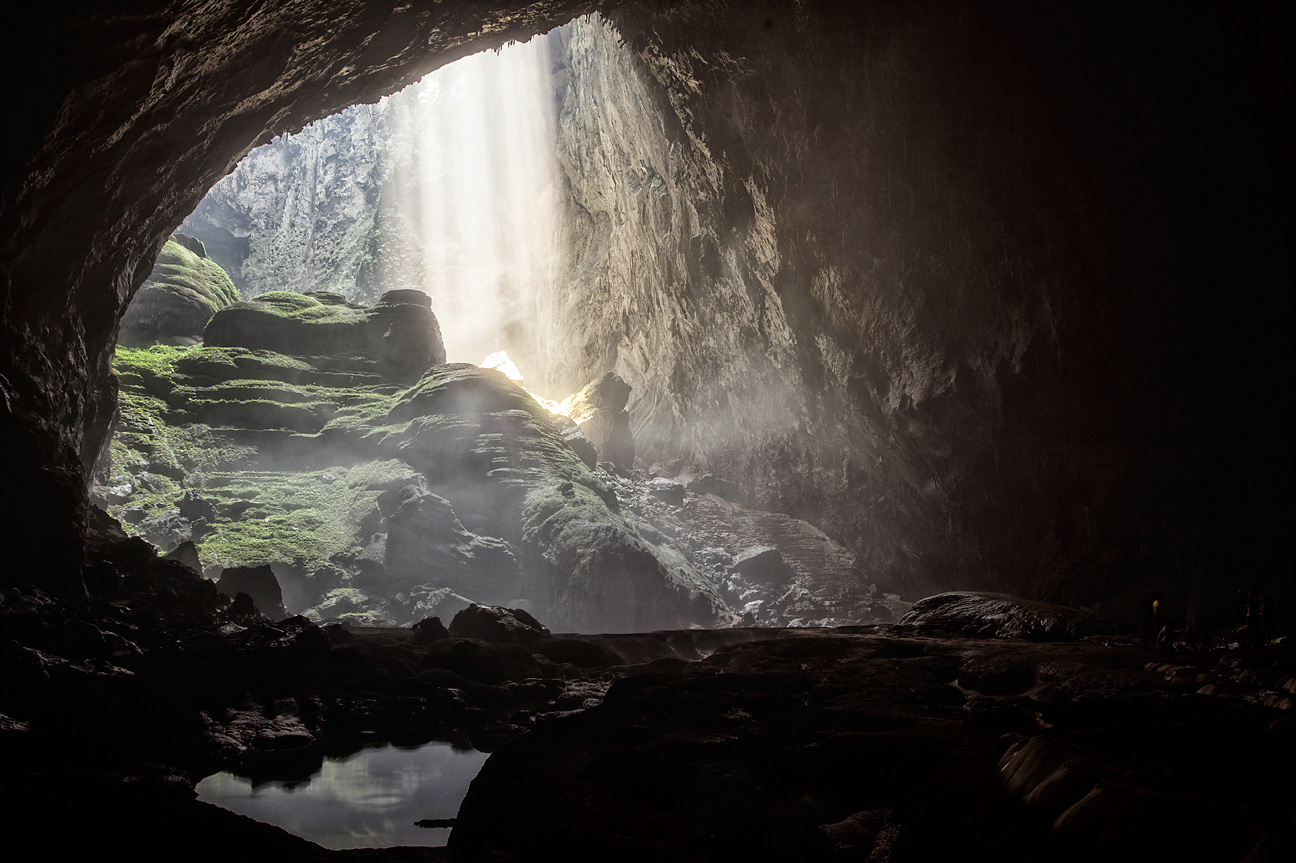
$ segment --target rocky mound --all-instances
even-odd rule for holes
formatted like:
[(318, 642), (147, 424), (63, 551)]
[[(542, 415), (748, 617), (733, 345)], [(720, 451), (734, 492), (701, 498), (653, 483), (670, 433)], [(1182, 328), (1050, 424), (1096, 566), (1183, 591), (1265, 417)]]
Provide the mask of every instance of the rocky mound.
[[(227, 567), (271, 565), (288, 611), (364, 624), (411, 623), (436, 614), (447, 620), (468, 604), (528, 606), (566, 630), (642, 630), (729, 622), (729, 612), (715, 585), (681, 554), (662, 553), (626, 522), (608, 482), (575, 451), (565, 434), (571, 424), (553, 417), (522, 389), (497, 371), (461, 364), (433, 366), (408, 389), (381, 351), (400, 329), (384, 324), (413, 309), (411, 321), (425, 320), (422, 338), (440, 334), (430, 310), (393, 292), (368, 311), (322, 295), (278, 295), (229, 308), (212, 320), (207, 335), (245, 344), (119, 351), (116, 362), (123, 405), (109, 473), (100, 490), (114, 516), (165, 551), (193, 541), (210, 576)], [(323, 355), (332, 333), (341, 339), (337, 352)], [(292, 356), (269, 349), (267, 343), (304, 351)]]
[(1072, 640), (1094, 635), (1122, 634), (1127, 628), (1112, 621), (1066, 607), (1001, 594), (969, 592), (947, 592), (919, 600), (901, 619), (899, 623), (926, 630), (955, 633), (980, 638), (1020, 638), (1044, 641)]
[(215, 313), (239, 301), (238, 292), (226, 272), (208, 257), (201, 241), (183, 234), (175, 234), (165, 244), (148, 278), (132, 300), (121, 322), (119, 343), (131, 348), (153, 344), (192, 345), (202, 341), (204, 328)]
[(304, 294), (273, 292), (258, 296), (252, 301), (234, 304), (212, 318), (203, 334), (204, 343), (213, 346), (236, 346), (302, 356), (361, 355), (377, 361), (388, 376), (412, 380), (432, 366), (445, 362), (446, 356), (438, 322), (431, 311), (430, 298), (421, 291), (401, 290), (386, 292), (371, 308), (349, 303), (341, 295), (322, 292)]

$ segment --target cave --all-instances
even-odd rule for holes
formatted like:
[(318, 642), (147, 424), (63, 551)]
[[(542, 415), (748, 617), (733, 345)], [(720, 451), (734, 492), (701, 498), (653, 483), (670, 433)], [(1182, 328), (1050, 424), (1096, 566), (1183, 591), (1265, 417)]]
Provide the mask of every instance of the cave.
[[(1063, 4), (768, 2), (301, 3), (109, 3), (75, 11), (39, 9), (4, 36), (13, 118), (3, 145), (3, 532), (15, 558), (2, 575), (6, 681), (0, 715), (5, 807), (51, 832), (69, 816), (95, 825), (69, 846), (132, 849), (145, 859), (258, 851), (288, 859), (324, 859), (329, 852), (191, 800), (193, 782), (222, 766), (237, 715), (265, 720), (238, 751), (264, 775), (296, 775), (333, 745), (462, 738), (493, 754), (465, 801), (447, 850), (411, 851), (409, 859), (663, 858), (929, 859), (990, 853), (1019, 860), (1208, 850), (1219, 859), (1286, 859), (1294, 837), (1290, 791), (1264, 792), (1263, 774), (1291, 766), (1292, 667), (1286, 645), (1159, 654), (1138, 631), (1154, 597), (1172, 619), (1206, 621), (1220, 635), (1253, 618), (1244, 591), (1284, 613), (1294, 602), (1289, 453), (1271, 397), (1289, 376), (1281, 284), (1281, 84), (1276, 28), (1253, 9), (1210, 18)], [(174, 232), (247, 152), (354, 105), (370, 105), (454, 61), (580, 21), (588, 86), (566, 128), (564, 217), (573, 264), (551, 309), (511, 350), (558, 396), (614, 371), (627, 385), (637, 464), (694, 467), (724, 480), (749, 509), (804, 521), (851, 553), (858, 573), (923, 613), (908, 623), (797, 630), (687, 627), (686, 617), (623, 616), (607, 627), (563, 617), (561, 638), (526, 624), (523, 653), (460, 639), (500, 667), (466, 684), (429, 628), (344, 640), (302, 619), (232, 625), (226, 603), (105, 517), (94, 484), (120, 413), (112, 357), (124, 314)], [(392, 276), (372, 269), (362, 279), (376, 302)], [(167, 826), (145, 825), (139, 807), (167, 813)]]

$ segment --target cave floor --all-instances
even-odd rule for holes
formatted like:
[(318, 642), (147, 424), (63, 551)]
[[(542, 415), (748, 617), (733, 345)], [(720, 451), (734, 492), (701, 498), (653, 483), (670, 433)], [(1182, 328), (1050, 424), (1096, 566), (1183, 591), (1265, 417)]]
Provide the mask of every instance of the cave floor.
[[(1263, 651), (1157, 652), (1131, 636), (1040, 643), (918, 635), (903, 625), (830, 629), (698, 630), (605, 636), (556, 636), (585, 667), (534, 657), (491, 678), (490, 645), (468, 641), (478, 659), (455, 670), (431, 668), (409, 629), (355, 630), (326, 644), (314, 626), (259, 622), (228, 636), (186, 636), (179, 651), (157, 648), (119, 664), (63, 665), (44, 651), (45, 679), (8, 675), (0, 734), (0, 804), (13, 833), (67, 857), (125, 850), (135, 859), (223, 859), (254, 852), (265, 859), (576, 860), (1080, 860), (1174, 854), (1180, 859), (1243, 860), (1291, 859), (1296, 808), (1292, 707), (1296, 699), (1296, 651), (1282, 644)], [(493, 752), (461, 807), (449, 848), (334, 852), (194, 799), (193, 783), (209, 772), (230, 767), (265, 778), (305, 777), (328, 755), (387, 740), (411, 746), (433, 738), (463, 742)], [(22, 660), (11, 641), (8, 669)]]

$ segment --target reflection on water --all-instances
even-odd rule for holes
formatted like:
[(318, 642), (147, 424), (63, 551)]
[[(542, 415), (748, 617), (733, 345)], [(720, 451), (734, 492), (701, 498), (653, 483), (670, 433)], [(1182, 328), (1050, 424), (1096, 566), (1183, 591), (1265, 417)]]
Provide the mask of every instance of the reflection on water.
[(254, 786), (251, 780), (225, 772), (202, 779), (196, 786), (199, 799), (266, 823), (272, 824), (331, 849), (445, 844), (450, 830), (443, 828), (426, 829), (413, 826), (417, 820), (454, 818), (469, 785), (488, 756), (484, 752), (457, 750), (447, 743), (431, 743), (415, 749), (402, 749), (392, 746), (364, 750), (339, 759), (326, 759), (320, 772), (304, 783), (270, 782)]

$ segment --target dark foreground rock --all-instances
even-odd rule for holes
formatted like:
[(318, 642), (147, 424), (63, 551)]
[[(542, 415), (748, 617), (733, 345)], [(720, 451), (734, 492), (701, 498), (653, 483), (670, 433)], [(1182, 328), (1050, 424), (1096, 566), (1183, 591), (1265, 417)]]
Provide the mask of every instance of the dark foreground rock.
[(233, 599), (242, 593), (250, 597), (259, 612), (274, 620), (281, 620), (289, 616), (284, 606), (282, 590), (269, 564), (255, 567), (235, 567), (225, 570), (216, 584), (217, 589), (223, 594)]
[[(485, 765), (460, 809), (449, 847), (469, 859), (765, 860), (840, 861), (1175, 859), (1278, 860), (1293, 852), (1293, 790), (1263, 780), (1296, 767), (1290, 697), (1275, 697), (1272, 687), (1292, 682), (1293, 656), (1204, 654), (1155, 656), (1127, 639), (1112, 647), (1096, 641), (1062, 644), (899, 637), (885, 632), (787, 631), (767, 640), (732, 644), (676, 669), (628, 676), (613, 684), (600, 706), (543, 724), (497, 752)], [(1195, 680), (1255, 680), (1226, 699), (1195, 694)]]
[[(0, 807), (37, 836), (58, 836), (62, 856), (216, 860), (272, 855), (276, 860), (570, 860), (797, 861), (980, 859), (1008, 861), (1122, 859), (1288, 860), (1296, 832), (1296, 792), (1279, 778), (1296, 771), (1296, 657), (1283, 644), (1263, 651), (1157, 652), (1127, 634), (1060, 642), (916, 635), (914, 626), (784, 630), (732, 628), (539, 637), (534, 647), (442, 633), (425, 645), (410, 628), (348, 627), (342, 639), (304, 619), (238, 619), (213, 584), (104, 523), (94, 549), (96, 593), (77, 603), (13, 589), (0, 593)], [(493, 752), (457, 814), (449, 849), (331, 852), (194, 800), (192, 783), (222, 768), (259, 780), (303, 781), (319, 769), (325, 757), (384, 741), (415, 746), (436, 738)], [(464, 618), (500, 627), (506, 639), (518, 625), (542, 635), (543, 625), (507, 609), (480, 609)]]
[(1001, 594), (970, 592), (948, 592), (918, 600), (899, 621), (903, 625), (915, 627), (921, 631), (947, 632), (982, 638), (1026, 638), (1036, 640), (1074, 640), (1085, 636), (1115, 634), (1124, 631), (1125, 627), (1110, 620), (1070, 608)]
[(458, 613), (454, 618), (448, 630), (449, 634), (456, 637), (473, 638), (494, 642), (517, 644), (532, 649), (551, 634), (549, 630), (525, 610), (473, 604)]

